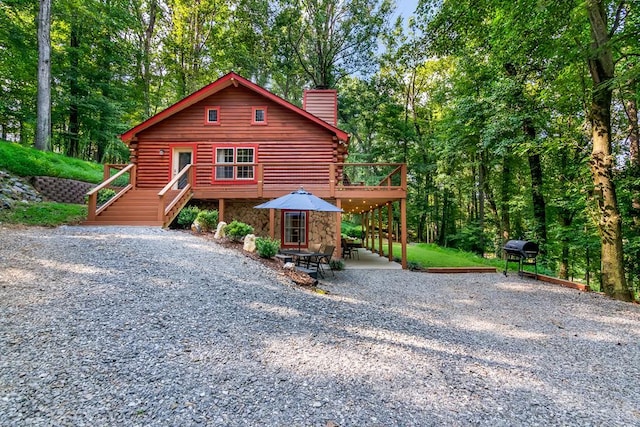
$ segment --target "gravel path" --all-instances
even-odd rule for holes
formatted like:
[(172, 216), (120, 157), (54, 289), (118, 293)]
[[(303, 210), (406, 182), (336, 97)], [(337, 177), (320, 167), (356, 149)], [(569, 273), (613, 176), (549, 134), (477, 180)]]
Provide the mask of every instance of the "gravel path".
[(433, 275), (390, 270), (339, 272), (320, 286), (331, 294), (322, 295), (291, 285), (287, 280), (261, 264), (207, 240), (186, 233), (147, 228), (101, 227), (63, 227), (56, 229), (0, 229), (0, 426), (297, 426), (554, 425), (597, 426), (640, 425), (640, 306), (542, 283), (494, 274), (468, 275)]

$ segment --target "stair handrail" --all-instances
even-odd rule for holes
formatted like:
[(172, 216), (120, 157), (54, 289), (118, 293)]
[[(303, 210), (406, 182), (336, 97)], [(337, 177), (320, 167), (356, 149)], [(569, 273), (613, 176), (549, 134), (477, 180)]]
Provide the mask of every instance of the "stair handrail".
[[(132, 182), (132, 178), (135, 174), (135, 164), (130, 164), (108, 179), (104, 181), (86, 193), (88, 197), (88, 221), (94, 221), (97, 215), (98, 215), (105, 209), (112, 204), (129, 190), (133, 188)], [(116, 179), (130, 171), (132, 171), (129, 176), (129, 184), (126, 186), (108, 201), (99, 208), (97, 208), (97, 197), (99, 191), (110, 186)]]
[[(187, 193), (191, 191), (192, 185), (191, 183), (193, 178), (192, 168), (193, 164), (188, 164), (158, 193), (159, 198), (158, 213), (157, 219), (164, 223), (166, 216), (180, 199)], [(164, 207), (164, 198), (166, 194), (186, 173), (187, 175), (187, 182), (185, 186), (168, 205), (166, 209)]]

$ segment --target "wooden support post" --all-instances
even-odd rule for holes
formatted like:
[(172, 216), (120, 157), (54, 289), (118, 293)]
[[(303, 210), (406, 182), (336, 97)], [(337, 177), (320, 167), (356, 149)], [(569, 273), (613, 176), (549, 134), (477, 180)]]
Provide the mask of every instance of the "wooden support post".
[(258, 177), (257, 186), (257, 194), (258, 198), (262, 198), (263, 196), (264, 173), (264, 166), (261, 162), (257, 166), (257, 179)]
[(369, 211), (363, 213), (363, 218), (365, 226), (365, 232), (364, 247), (370, 250), (369, 243), (370, 230), (369, 225)]
[(406, 199), (404, 198), (400, 200), (401, 228), (401, 234), (402, 256), (402, 265), (403, 269), (407, 269), (407, 226), (406, 203)]
[(388, 258), (390, 262), (393, 261), (393, 229), (392, 225), (393, 225), (392, 203), (388, 201), (387, 206), (387, 218), (388, 222), (387, 227), (388, 251)]
[(162, 194), (157, 197), (159, 197), (158, 204), (157, 216), (156, 220), (164, 224), (164, 214), (165, 202), (164, 198), (166, 193), (162, 193)]
[(134, 164), (132, 168), (129, 172), (129, 182), (135, 190), (136, 186), (137, 180), (137, 165)]
[(331, 163), (329, 166), (329, 175), (330, 193), (330, 197), (333, 198), (335, 197), (336, 174), (336, 171), (335, 164)]
[(88, 221), (94, 221), (96, 217), (97, 201), (97, 193), (94, 193), (89, 196), (88, 203)]
[(104, 164), (103, 169), (103, 181), (105, 181), (109, 179), (110, 177), (110, 169), (111, 165), (109, 164)]
[(275, 239), (275, 209), (269, 209), (269, 234), (271, 239)]
[(219, 199), (218, 204), (218, 210), (219, 218), (219, 222), (221, 222), (225, 221), (225, 199)]
[(379, 256), (383, 257), (384, 255), (382, 240), (383, 240), (382, 216), (382, 206), (381, 206), (377, 208), (378, 214), (378, 252)]
[[(336, 216), (336, 240), (335, 244), (336, 256), (338, 259), (342, 258), (341, 234), (341, 227), (342, 213), (337, 211)], [(336, 206), (341, 209), (341, 199), (336, 199)]]

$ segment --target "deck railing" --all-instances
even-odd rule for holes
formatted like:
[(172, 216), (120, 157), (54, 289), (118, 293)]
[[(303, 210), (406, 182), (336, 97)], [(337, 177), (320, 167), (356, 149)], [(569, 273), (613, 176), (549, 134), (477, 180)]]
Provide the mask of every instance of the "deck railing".
[[(136, 168), (135, 164), (131, 164), (127, 165), (105, 165), (105, 170), (104, 174), (105, 180), (100, 184), (85, 194), (88, 196), (88, 220), (91, 221), (95, 220), (96, 216), (121, 197), (128, 191), (135, 187), (135, 168)], [(115, 195), (102, 205), (98, 207), (97, 202), (99, 191), (110, 187), (120, 178), (125, 176), (128, 172), (128, 183), (122, 188)], [(109, 177), (111, 168), (115, 166), (122, 166), (121, 170), (113, 176)]]
[[(315, 188), (329, 189), (331, 196), (335, 196), (335, 191), (347, 191), (351, 189), (406, 189), (406, 168), (405, 164), (389, 163), (267, 163), (236, 163), (224, 165), (229, 176), (237, 177), (241, 175), (246, 178), (251, 177), (244, 182), (256, 184), (258, 197), (262, 197), (264, 191), (291, 184), (300, 185), (310, 189)], [(211, 176), (208, 171), (214, 171), (217, 165), (200, 165), (196, 166), (197, 176), (202, 177)], [(212, 184), (197, 182), (194, 187), (206, 187)], [(242, 184), (243, 180), (235, 179), (233, 184)], [(219, 184), (225, 184), (223, 179)]]
[[(177, 215), (182, 207), (186, 204), (191, 197), (193, 178), (193, 165), (187, 164), (158, 194), (159, 198), (158, 211), (158, 215), (157, 219), (162, 222), (164, 226), (168, 225)], [(175, 188), (180, 191), (170, 200), (166, 199), (169, 191)]]

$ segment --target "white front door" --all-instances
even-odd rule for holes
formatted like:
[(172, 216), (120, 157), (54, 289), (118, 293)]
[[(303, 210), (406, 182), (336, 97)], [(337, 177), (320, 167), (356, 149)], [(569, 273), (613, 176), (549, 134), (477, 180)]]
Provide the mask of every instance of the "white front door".
[[(174, 147), (172, 154), (172, 178), (176, 176), (185, 166), (192, 163), (193, 149), (190, 147)], [(181, 189), (185, 187), (187, 183), (187, 176), (183, 175), (174, 188), (175, 189)]]

